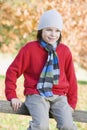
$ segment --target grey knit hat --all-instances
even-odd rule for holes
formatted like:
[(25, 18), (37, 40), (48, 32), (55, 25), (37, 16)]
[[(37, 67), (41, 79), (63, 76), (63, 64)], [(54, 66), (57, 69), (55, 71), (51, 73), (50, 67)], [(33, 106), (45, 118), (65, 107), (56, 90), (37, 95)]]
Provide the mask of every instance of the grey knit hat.
[(60, 13), (53, 9), (51, 10), (49, 10), (42, 14), (42, 17), (41, 15), (38, 27), (38, 30), (41, 30), (48, 27), (55, 27), (59, 29), (61, 32), (63, 25), (63, 23), (62, 18), (60, 14)]

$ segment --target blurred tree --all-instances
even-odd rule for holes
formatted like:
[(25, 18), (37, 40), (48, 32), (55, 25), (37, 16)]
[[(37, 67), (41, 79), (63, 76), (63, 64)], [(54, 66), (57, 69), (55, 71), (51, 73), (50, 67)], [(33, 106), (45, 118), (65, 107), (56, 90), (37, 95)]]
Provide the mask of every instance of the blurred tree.
[[(54, 0), (56, 1), (48, 0), (37, 0), (39, 1), (31, 0), (21, 0), (23, 1), (17, 0), (10, 0), (6, 1), (4, 0), (0, 0), (0, 44), (1, 50), (5, 51), (5, 52), (9, 51), (10, 49), (13, 53), (16, 49), (18, 49), (24, 44), (30, 40), (36, 39), (35, 38), (36, 31), (37, 29), (37, 25), (40, 17), (42, 13), (46, 10), (48, 10), (54, 8), (56, 9), (62, 14), (64, 23), (62, 34), (63, 36), (62, 42), (63, 42), (69, 46), (72, 52), (74, 61), (75, 61), (80, 64), (80, 65), (86, 69), (87, 69), (87, 64), (86, 66), (87, 60), (87, 50), (86, 52), (87, 44), (87, 0), (78, 0), (80, 1), (74, 0)], [(9, 46), (9, 50), (8, 49)]]

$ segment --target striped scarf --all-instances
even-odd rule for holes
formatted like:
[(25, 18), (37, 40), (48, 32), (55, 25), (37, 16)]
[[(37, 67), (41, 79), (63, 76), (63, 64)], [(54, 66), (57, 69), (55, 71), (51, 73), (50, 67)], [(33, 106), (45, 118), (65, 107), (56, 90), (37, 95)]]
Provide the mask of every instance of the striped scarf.
[(46, 48), (44, 49), (48, 52), (48, 56), (47, 61), (40, 75), (40, 77), (39, 81), (37, 85), (37, 88), (41, 96), (48, 97), (54, 96), (53, 95), (52, 90), (53, 84), (56, 85), (58, 84), (59, 74), (60, 74), (58, 62), (58, 58), (56, 53), (55, 50), (57, 46), (57, 43), (53, 44), (54, 45), (49, 44), (45, 43), (47, 42), (41, 41), (41, 43), (40, 43), (43, 48)]

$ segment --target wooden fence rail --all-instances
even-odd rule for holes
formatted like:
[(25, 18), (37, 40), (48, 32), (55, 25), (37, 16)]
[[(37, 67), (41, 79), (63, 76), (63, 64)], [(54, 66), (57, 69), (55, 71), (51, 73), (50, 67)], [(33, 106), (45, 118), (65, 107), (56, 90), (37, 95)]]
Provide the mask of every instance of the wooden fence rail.
[[(14, 111), (13, 110), (11, 106), (11, 103), (9, 101), (1, 100), (0, 101), (0, 113), (4, 113), (15, 114), (26, 115), (30, 115), (30, 114), (24, 104), (23, 102), (21, 108), (17, 111), (16, 112)], [(77, 110), (73, 113), (74, 122), (75, 121), (80, 122), (87, 123), (87, 111)], [(49, 114), (50, 118), (53, 118), (51, 114)]]

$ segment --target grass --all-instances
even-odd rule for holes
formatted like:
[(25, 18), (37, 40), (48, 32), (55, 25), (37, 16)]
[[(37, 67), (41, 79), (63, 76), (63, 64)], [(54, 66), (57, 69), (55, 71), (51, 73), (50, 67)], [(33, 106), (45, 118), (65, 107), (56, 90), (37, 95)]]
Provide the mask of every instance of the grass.
[[(0, 113), (0, 130), (26, 130), (29, 124), (29, 122), (31, 119), (32, 118), (28, 116), (18, 115), (6, 114)], [(82, 110), (87, 110), (87, 92), (86, 94), (87, 82), (85, 81), (78, 81), (78, 91), (79, 89), (78, 93), (79, 97), (78, 98), (77, 109)], [(19, 99), (20, 97), (23, 101), (24, 100), (23, 91), (22, 93), (23, 89), (23, 77), (22, 77), (20, 79), (19, 77), (17, 84), (18, 88), (17, 89)], [(1, 101), (2, 99), (6, 100), (4, 93), (4, 82), (5, 76), (0, 75), (0, 97)], [(87, 125), (86, 123), (82, 123), (74, 122), (77, 124), (78, 128), (78, 130), (87, 130)], [(50, 130), (57, 130), (56, 127), (56, 121), (55, 123), (54, 119), (50, 119)]]
[[(25, 116), (19, 115), (21, 116), (15, 115), (14, 115), (6, 114), (8, 115), (4, 114), (0, 114), (0, 130), (27, 130), (29, 122), (31, 119), (31, 117)], [(55, 121), (52, 119), (50, 119), (50, 130), (57, 130), (56, 127)]]
[(20, 116), (16, 115), (4, 114), (0, 114), (0, 123), (1, 121), (0, 126), (0, 130), (26, 130), (27, 128), (28, 123), (29, 119), (28, 118), (30, 117), (26, 117), (21, 115)]
[(87, 81), (79, 81), (77, 82), (81, 85), (87, 85)]

